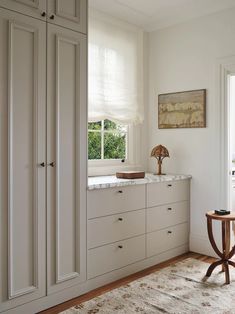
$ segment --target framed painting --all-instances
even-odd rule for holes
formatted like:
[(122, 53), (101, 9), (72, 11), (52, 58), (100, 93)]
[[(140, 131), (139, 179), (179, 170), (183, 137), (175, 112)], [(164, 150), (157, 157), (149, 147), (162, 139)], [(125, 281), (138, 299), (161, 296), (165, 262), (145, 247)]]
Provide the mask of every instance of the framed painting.
[(174, 93), (162, 94), (158, 95), (158, 129), (184, 128), (202, 128), (206, 127), (206, 89), (197, 90), (178, 92)]

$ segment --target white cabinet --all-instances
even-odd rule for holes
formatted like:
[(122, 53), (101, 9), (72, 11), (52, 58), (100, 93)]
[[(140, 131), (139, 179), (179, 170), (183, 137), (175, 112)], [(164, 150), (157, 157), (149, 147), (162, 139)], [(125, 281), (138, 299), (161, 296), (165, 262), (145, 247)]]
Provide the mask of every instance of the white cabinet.
[(114, 243), (96, 248), (88, 251), (88, 279), (107, 273), (111, 271), (128, 265), (141, 260), (145, 259), (145, 235), (140, 236), (125, 240)]
[(143, 209), (141, 210), (133, 211), (116, 215), (107, 216), (88, 220), (88, 226), (87, 224), (88, 232), (88, 236), (87, 241), (89, 249), (117, 241), (136, 236), (145, 233), (145, 210)]
[[(88, 279), (105, 276), (110, 272), (110, 278), (112, 278), (113, 271), (122, 269), (125, 274), (125, 268), (140, 263), (139, 270), (152, 265), (156, 264), (155, 260), (162, 261), (165, 259), (159, 255), (166, 256), (169, 258), (187, 251), (189, 239), (189, 190), (190, 184), (189, 180), (181, 180), (165, 182), (153, 183), (93, 190), (88, 191), (87, 200), (88, 207), (87, 234), (87, 273)], [(133, 266), (133, 269), (138, 269)]]
[(43, 20), (45, 21), (47, 17), (46, 13), (47, 9), (47, 0), (0, 0), (0, 7), (3, 7), (29, 16), (32, 17)]
[(0, 311), (31, 301), (46, 294), (45, 276), (46, 268), (46, 191), (45, 187), (46, 181), (46, 169), (41, 163), (45, 163), (46, 157), (45, 139), (46, 135), (46, 86), (45, 82), (46, 72), (46, 25), (38, 20), (15, 13), (4, 9), (0, 9), (0, 84), (1, 88), (0, 97), (0, 123), (1, 127), (0, 138), (0, 150), (1, 154), (0, 163), (0, 231), (0, 267), (1, 271), (0, 298)]
[(48, 25), (47, 70), (47, 110), (47, 158), (49, 166), (47, 171), (48, 179), (48, 200), (47, 204), (48, 214), (48, 288), (49, 293), (76, 284), (85, 279), (86, 247), (85, 229), (86, 213), (86, 171), (84, 167), (86, 163), (86, 124), (80, 120), (86, 115), (86, 66), (86, 36), (55, 25)]
[(48, 0), (48, 11), (47, 9), (48, 21), (51, 23), (65, 27), (73, 30), (78, 32), (85, 33), (87, 32), (87, 19), (86, 21), (87, 0)]
[(138, 185), (136, 186), (114, 187), (115, 188), (102, 189), (90, 191), (88, 193), (88, 219), (92, 218), (114, 214), (133, 210), (145, 208), (145, 185)]
[(147, 207), (151, 207), (164, 204), (170, 203), (187, 200), (189, 199), (189, 187), (188, 180), (184, 180), (180, 181), (168, 181), (164, 182), (147, 184)]
[(13, 11), (0, 7), (0, 154), (0, 231), (0, 312), (22, 305), (40, 298), (44, 302), (44, 296), (54, 294), (62, 290), (86, 280), (86, 159), (87, 125), (86, 120), (87, 44), (86, 35), (15, 12), (19, 9), (18, 3), (26, 6), (26, 2), (38, 10), (43, 1), (26, 1), (8, 1), (16, 3)]
[(161, 230), (150, 233), (147, 234), (147, 257), (150, 257), (166, 251), (170, 250), (188, 243), (188, 223), (182, 223), (184, 224), (180, 224)]
[(147, 221), (146, 237), (147, 253), (147, 258), (169, 250), (188, 244), (189, 224), (189, 204), (190, 192), (189, 194), (190, 187), (189, 180), (181, 180), (183, 181), (164, 182), (147, 185), (147, 207), (146, 211)]
[(87, 32), (87, 0), (0, 0), (0, 6), (32, 17), (46, 21), (50, 23), (58, 25), (78, 32), (85, 33)]
[(88, 191), (88, 211), (87, 234), (87, 243), (88, 247), (87, 260), (87, 269), (88, 279), (98, 276), (141, 260), (145, 258), (145, 185), (137, 185), (133, 186), (118, 187)]

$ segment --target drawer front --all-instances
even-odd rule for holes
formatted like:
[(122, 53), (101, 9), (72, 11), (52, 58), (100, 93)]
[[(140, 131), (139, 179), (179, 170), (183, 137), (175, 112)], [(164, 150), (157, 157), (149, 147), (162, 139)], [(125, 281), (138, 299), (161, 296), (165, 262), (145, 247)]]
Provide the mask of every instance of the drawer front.
[(151, 207), (164, 204), (176, 202), (180, 201), (189, 200), (189, 180), (183, 180), (181, 181), (171, 181), (151, 184), (147, 184), (147, 207)]
[(103, 216), (129, 211), (145, 208), (145, 185), (134, 185), (136, 186), (114, 187), (116, 188), (101, 189), (88, 191), (88, 197), (87, 201), (88, 205), (88, 219)]
[(167, 227), (189, 221), (189, 203), (188, 201), (184, 201), (182, 202), (173, 203), (169, 204), (155, 207), (148, 208), (147, 211), (147, 232), (150, 232), (166, 228)]
[(184, 223), (176, 226), (167, 228), (159, 231), (152, 232), (147, 234), (147, 257), (151, 257), (152, 256), (160, 253), (188, 243), (189, 239), (188, 223)]
[(97, 248), (88, 250), (88, 279), (93, 278), (97, 276), (136, 262), (145, 258), (145, 234), (134, 238), (107, 245)]
[(145, 209), (134, 211), (131, 212), (114, 215), (88, 220), (88, 248), (92, 248), (110, 243), (132, 237), (140, 235), (145, 233)]

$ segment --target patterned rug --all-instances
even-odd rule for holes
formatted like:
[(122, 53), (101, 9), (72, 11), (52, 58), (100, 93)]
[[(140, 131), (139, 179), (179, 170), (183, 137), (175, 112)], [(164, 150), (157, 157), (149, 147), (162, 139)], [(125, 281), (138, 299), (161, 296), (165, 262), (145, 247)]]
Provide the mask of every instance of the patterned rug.
[(217, 267), (210, 278), (205, 281), (203, 279), (209, 264), (190, 258), (183, 261), (180, 262), (144, 277), (119, 288), (113, 290), (100, 296), (71, 308), (60, 313), (67, 314), (93, 314), (97, 313), (102, 314), (114, 314), (112, 313), (124, 314), (139, 313), (144, 314), (169, 313), (182, 314), (186, 313), (199, 314), (207, 314), (211, 313), (216, 314), (235, 314), (235, 269), (230, 268), (231, 285), (224, 285), (224, 274), (220, 272), (221, 268)]

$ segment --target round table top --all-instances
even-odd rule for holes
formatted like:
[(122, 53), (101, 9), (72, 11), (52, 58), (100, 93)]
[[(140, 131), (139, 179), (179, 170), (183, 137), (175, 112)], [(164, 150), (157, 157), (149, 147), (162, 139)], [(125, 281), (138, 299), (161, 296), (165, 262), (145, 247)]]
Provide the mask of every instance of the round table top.
[(230, 214), (226, 215), (218, 215), (213, 212), (215, 211), (210, 211), (206, 213), (206, 216), (209, 218), (217, 220), (226, 221), (235, 221), (235, 211), (230, 212)]

